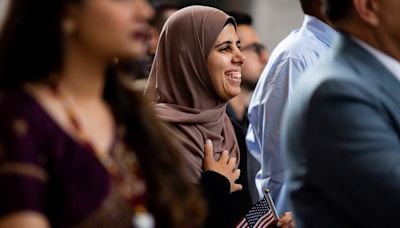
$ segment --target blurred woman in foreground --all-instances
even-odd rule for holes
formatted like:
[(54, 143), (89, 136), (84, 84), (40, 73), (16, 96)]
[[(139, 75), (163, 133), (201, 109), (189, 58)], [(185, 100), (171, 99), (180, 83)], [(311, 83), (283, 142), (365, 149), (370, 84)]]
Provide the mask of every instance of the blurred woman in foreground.
[(108, 0), (12, 0), (0, 39), (0, 227), (151, 227), (155, 225), (165, 227), (184, 227), (200, 225), (203, 214), (202, 202), (190, 186), (182, 182), (181, 164), (173, 146), (139, 95), (124, 86), (123, 78), (119, 77), (111, 63), (113, 58), (141, 58), (145, 56), (148, 22), (153, 13), (146, 0), (128, 0), (124, 1)]

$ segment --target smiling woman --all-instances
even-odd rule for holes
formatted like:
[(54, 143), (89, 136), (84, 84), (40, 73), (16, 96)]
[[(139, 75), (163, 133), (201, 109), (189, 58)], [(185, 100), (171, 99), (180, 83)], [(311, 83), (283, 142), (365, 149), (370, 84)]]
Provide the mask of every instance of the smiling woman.
[[(186, 167), (186, 181), (194, 184), (201, 188), (208, 203), (209, 211), (206, 227), (235, 227), (251, 206), (247, 181), (247, 151), (243, 132), (239, 124), (231, 120), (226, 113), (226, 107), (228, 100), (240, 94), (241, 71), (245, 58), (240, 51), (240, 42), (236, 33), (236, 24), (234, 19), (220, 10), (211, 7), (199, 6), (191, 6), (179, 10), (170, 17), (164, 26), (161, 35), (145, 93), (154, 102), (154, 108), (161, 119), (165, 122), (171, 137), (179, 141), (178, 147), (183, 156)], [(281, 219), (282, 224), (288, 223)]]
[[(226, 113), (226, 105), (228, 100), (240, 93), (241, 73), (241, 68), (244, 62), (244, 57), (240, 51), (240, 44), (235, 29), (235, 20), (216, 8), (200, 6), (192, 6), (180, 10), (171, 16), (164, 26), (147, 87), (145, 92), (155, 103), (154, 107), (160, 118), (166, 122), (172, 136), (180, 141), (180, 150), (185, 160), (187, 168), (187, 181), (201, 186), (208, 201), (210, 212), (207, 227), (233, 227), (247, 211), (251, 205), (247, 187), (246, 172), (246, 151), (243, 135), (238, 126), (230, 120)], [(238, 140), (236, 136), (236, 129), (242, 137)]]
[(215, 43), (217, 44), (211, 51), (207, 60), (207, 69), (209, 73), (211, 81), (216, 92), (222, 99), (228, 100), (238, 95), (241, 91), (241, 68), (245, 59), (244, 55), (240, 51), (240, 42), (235, 30), (234, 24), (227, 24), (220, 33)]

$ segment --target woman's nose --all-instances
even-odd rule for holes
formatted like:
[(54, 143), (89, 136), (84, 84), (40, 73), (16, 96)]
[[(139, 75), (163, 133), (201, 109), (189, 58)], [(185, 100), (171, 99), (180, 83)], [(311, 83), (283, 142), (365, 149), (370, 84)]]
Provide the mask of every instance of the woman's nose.
[(245, 63), (246, 59), (246, 58), (242, 53), (238, 47), (236, 51), (235, 50), (235, 55), (233, 59), (234, 63), (237, 64), (243, 65)]

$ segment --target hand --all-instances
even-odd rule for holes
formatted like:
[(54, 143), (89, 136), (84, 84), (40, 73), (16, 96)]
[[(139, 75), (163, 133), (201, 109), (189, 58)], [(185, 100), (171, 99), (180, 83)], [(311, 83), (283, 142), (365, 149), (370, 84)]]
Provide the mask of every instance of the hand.
[(285, 212), (280, 218), (277, 224), (277, 227), (286, 228), (295, 228), (294, 218), (293, 217), (293, 213), (291, 212)]
[(207, 171), (213, 171), (218, 173), (224, 176), (229, 180), (230, 184), (230, 193), (238, 191), (242, 189), (242, 185), (240, 184), (236, 184), (235, 181), (239, 178), (240, 174), (240, 170), (235, 168), (236, 164), (236, 158), (232, 157), (229, 157), (229, 154), (227, 150), (223, 151), (221, 156), (218, 161), (215, 161), (213, 154), (213, 146), (211, 140), (207, 140), (205, 145), (204, 170)]

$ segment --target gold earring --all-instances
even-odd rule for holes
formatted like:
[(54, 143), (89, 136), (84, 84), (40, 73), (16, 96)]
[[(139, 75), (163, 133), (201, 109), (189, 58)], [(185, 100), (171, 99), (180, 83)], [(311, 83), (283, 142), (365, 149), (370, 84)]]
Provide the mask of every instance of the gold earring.
[(74, 33), (76, 29), (76, 25), (74, 21), (70, 19), (66, 19), (63, 21), (62, 28), (65, 35), (70, 35)]

